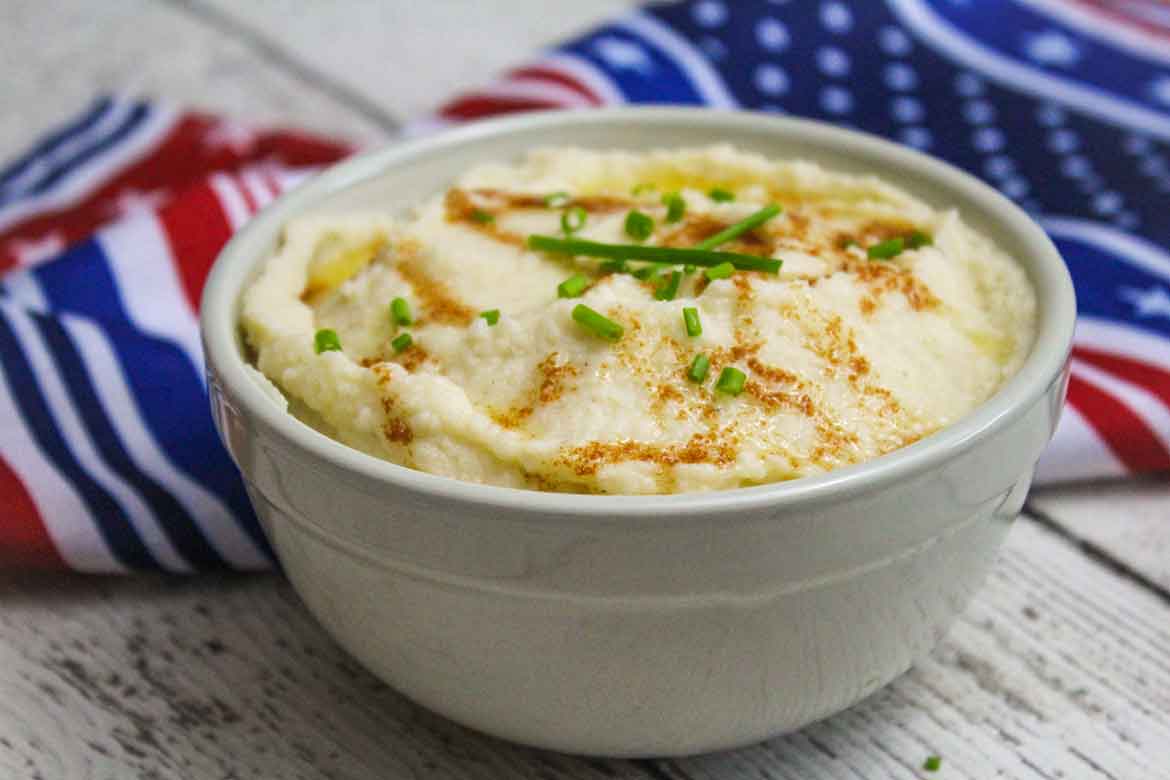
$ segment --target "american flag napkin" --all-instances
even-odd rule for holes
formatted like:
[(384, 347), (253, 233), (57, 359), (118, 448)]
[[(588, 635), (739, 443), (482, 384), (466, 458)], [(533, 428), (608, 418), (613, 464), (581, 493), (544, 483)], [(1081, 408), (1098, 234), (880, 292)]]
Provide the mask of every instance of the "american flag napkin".
[[(489, 115), (535, 109), (655, 102), (747, 108), (816, 118), (875, 133), (936, 155), (983, 178), (1034, 215), (1055, 240), (1073, 273), (1080, 307), (1068, 405), (1055, 440), (1038, 467), (1040, 480), (1083, 480), (1170, 469), (1170, 8), (1152, 0), (824, 0), (795, 3), (695, 0), (638, 9), (543, 53), (493, 83), (455, 99), (413, 129), (427, 131)], [(249, 216), (314, 169), (352, 152), (348, 145), (291, 131), (263, 132), (223, 119), (117, 97), (100, 99), (0, 172), (0, 565), (65, 567), (86, 571), (254, 569), (272, 561), (231, 461), (216, 439), (208, 411), (197, 330), (197, 306), (204, 278), (221, 245)]]

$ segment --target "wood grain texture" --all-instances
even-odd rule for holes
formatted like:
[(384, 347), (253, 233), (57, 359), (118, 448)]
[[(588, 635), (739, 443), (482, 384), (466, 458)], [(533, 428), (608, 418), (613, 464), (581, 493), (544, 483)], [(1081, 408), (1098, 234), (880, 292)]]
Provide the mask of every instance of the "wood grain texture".
[(559, 778), (619, 777), (847, 779), (917, 778), (926, 755), (942, 755), (946, 778), (1170, 778), (1170, 607), (1138, 586), (1089, 560), (1072, 544), (1037, 524), (1020, 521), (987, 585), (936, 652), (895, 684), (855, 708), (799, 733), (743, 750), (676, 761), (591, 761), (512, 746), (456, 726), (409, 703), (366, 673), (330, 641), (279, 577), (186, 579), (6, 578), (0, 592), (0, 776), (35, 778), (405, 778), (425, 776)]
[(582, 31), (633, 4), (633, 0), (591, 0), (551, 3), (546, 0), (444, 0), (440, 2), (384, 2), (380, 0), (352, 0), (342, 3), (318, 4), (312, 13), (303, 13), (304, 4), (295, 0), (253, 0), (244, 4), (233, 0), (175, 0), (192, 9), (212, 8), (308, 62), (328, 77), (402, 117), (420, 117), (457, 92), (487, 82), (496, 72), (521, 63), (542, 47)]
[(1030, 505), (1041, 512), (1053, 523), (1067, 530), (1085, 542), (1090, 553), (1096, 552), (1120, 563), (1170, 596), (1170, 474), (1159, 474), (1142, 479), (1037, 489), (1029, 497)]
[(226, 113), (240, 120), (299, 126), (365, 143), (385, 138), (391, 129), (357, 113), (340, 97), (321, 85), (310, 83), (259, 53), (250, 43), (228, 36), (177, 8), (150, 0), (119, 0), (99, 3), (82, 0), (4, 0), (0, 7), (0, 106), (0, 162), (20, 152), (42, 131), (82, 110), (100, 92), (118, 91), (153, 96), (178, 104)]

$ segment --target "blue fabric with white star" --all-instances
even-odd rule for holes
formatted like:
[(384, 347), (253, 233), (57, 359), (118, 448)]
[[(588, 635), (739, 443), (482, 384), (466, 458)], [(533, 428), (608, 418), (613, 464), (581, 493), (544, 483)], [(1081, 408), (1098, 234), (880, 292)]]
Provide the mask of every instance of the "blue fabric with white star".
[[(799, 2), (701, 0), (649, 6), (644, 13), (668, 28), (715, 71), (729, 93), (730, 105), (818, 119), (880, 135), (932, 154), (982, 177), (1043, 222), (1046, 215), (1094, 222), (1170, 249), (1170, 37), (1138, 46), (1071, 22), (1057, 0), (919, 0)], [(1074, 272), (1082, 313), (1121, 319), (1148, 332), (1170, 337), (1167, 278), (1099, 244), (1051, 233)], [(559, 48), (603, 69), (630, 102), (712, 103), (662, 44), (620, 19)]]

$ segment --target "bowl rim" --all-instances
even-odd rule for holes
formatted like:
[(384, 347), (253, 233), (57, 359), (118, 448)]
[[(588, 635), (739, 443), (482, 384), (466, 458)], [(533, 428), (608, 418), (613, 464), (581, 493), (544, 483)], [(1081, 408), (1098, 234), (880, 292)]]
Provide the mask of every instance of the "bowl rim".
[[(812, 120), (747, 111), (688, 107), (626, 107), (532, 112), (476, 122), (422, 138), (398, 140), (330, 166), (275, 200), (232, 237), (214, 262), (202, 293), (200, 323), (209, 383), (220, 383), (249, 419), (300, 452), (365, 480), (367, 485), (408, 490), (422, 497), (470, 503), (513, 512), (578, 516), (667, 519), (716, 512), (809, 505), (866, 494), (931, 471), (1001, 431), (1044, 396), (1053, 383), (1060, 380), (1068, 360), (1075, 318), (1075, 295), (1067, 267), (1045, 232), (1020, 208), (981, 180), (947, 163), (876, 136)], [(297, 213), (353, 185), (390, 173), (395, 165), (417, 157), (523, 130), (536, 130), (571, 125), (629, 124), (695, 124), (717, 130), (768, 130), (802, 139), (815, 134), (820, 146), (840, 146), (862, 156), (911, 169), (915, 176), (957, 193), (1018, 238), (1038, 260), (1029, 275), (1038, 297), (1037, 329), (1032, 349), (1018, 370), (995, 394), (959, 420), (912, 444), (873, 459), (820, 474), (782, 482), (717, 491), (661, 495), (602, 495), (557, 493), (480, 484), (420, 471), (369, 455), (318, 432), (276, 405), (249, 373), (237, 345), (239, 299), (255, 265), (270, 245), (265, 237)]]

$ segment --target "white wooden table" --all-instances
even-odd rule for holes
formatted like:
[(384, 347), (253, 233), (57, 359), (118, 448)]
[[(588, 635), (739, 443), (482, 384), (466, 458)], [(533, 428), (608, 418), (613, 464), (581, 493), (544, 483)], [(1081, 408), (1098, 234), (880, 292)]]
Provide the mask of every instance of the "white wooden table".
[[(799, 733), (744, 750), (683, 760), (639, 761), (586, 760), (519, 748), (471, 732), (415, 707), (363, 671), (325, 635), (278, 576), (218, 576), (189, 579), (0, 575), (0, 778), (405, 778), (409, 777), (670, 778), (1044, 778), (1135, 780), (1170, 778), (1170, 484), (1163, 478), (1035, 491), (984, 589), (933, 655), (892, 686), (849, 711)], [(390, 137), (403, 120), (421, 114), (441, 97), (622, 6), (622, 0), (355, 3), (310, 5), (293, 0), (235, 3), (230, 0), (6, 0), (0, 8), (0, 159), (13, 155), (37, 132), (70, 114), (101, 89), (126, 87), (248, 119), (292, 123), (367, 141)], [(920, 765), (932, 753), (944, 758), (940, 773), (925, 773)]]

